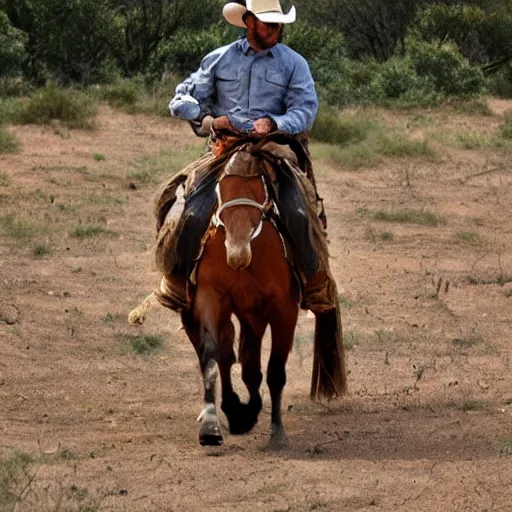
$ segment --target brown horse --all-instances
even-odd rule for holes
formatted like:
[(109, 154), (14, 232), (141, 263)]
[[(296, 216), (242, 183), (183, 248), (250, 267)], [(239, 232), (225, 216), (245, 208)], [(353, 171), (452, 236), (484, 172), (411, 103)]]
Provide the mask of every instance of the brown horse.
[[(262, 407), (262, 401), (259, 390), (262, 382), (261, 360), (261, 344), (266, 327), (270, 325), (272, 342), (267, 371), (267, 381), (271, 398), (271, 432), (269, 448), (279, 448), (287, 443), (281, 416), (281, 396), (286, 380), (285, 366), (293, 344), (299, 309), (296, 280), (286, 255), (287, 245), (271, 220), (269, 213), (274, 207), (269, 190), (271, 186), (268, 178), (252, 160), (257, 156), (246, 153), (240, 166), (240, 151), (232, 158), (238, 158), (237, 165), (228, 164), (218, 180), (217, 191), (218, 203), (196, 272), (196, 284), (192, 309), (182, 314), (183, 325), (198, 355), (204, 382), (204, 408), (198, 419), (201, 423), (199, 438), (201, 445), (219, 445), (224, 443), (215, 403), (215, 384), (219, 368), (222, 388), (222, 408), (229, 422), (231, 434), (241, 434), (250, 431), (256, 423)], [(339, 310), (334, 310), (316, 315), (315, 343), (311, 394), (313, 398), (324, 396), (329, 398), (344, 393), (346, 382)], [(249, 402), (242, 403), (232, 387), (231, 368), (235, 361), (233, 315), (241, 322), (238, 359), (242, 367), (242, 378), (249, 392)], [(230, 172), (236, 166), (236, 174)]]

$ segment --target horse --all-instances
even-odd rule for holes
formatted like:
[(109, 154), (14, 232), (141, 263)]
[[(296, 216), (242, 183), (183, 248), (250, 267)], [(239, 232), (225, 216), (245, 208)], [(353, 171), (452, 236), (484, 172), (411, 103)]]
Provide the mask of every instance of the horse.
[[(200, 445), (219, 446), (224, 441), (216, 403), (216, 383), (219, 372), (222, 391), (221, 408), (227, 418), (231, 435), (248, 433), (256, 425), (262, 406), (260, 388), (263, 378), (261, 363), (262, 338), (268, 325), (271, 333), (271, 350), (266, 375), (271, 401), (271, 431), (268, 445), (270, 449), (280, 449), (288, 444), (282, 419), (281, 408), (282, 393), (286, 382), (286, 363), (293, 345), (299, 310), (297, 294), (297, 280), (287, 256), (289, 246), (274, 220), (277, 211), (276, 202), (271, 193), (272, 184), (264, 166), (258, 165), (263, 155), (258, 150), (246, 151), (247, 144), (233, 155), (218, 178), (216, 188), (217, 202), (211, 225), (205, 236), (202, 251), (195, 270), (194, 298), (190, 309), (181, 312), (182, 324), (198, 356), (204, 387), (204, 407), (198, 418), (200, 424), (199, 439)], [(329, 399), (344, 393), (346, 386), (343, 346), (339, 307), (336, 302), (337, 307), (327, 312), (316, 313), (313, 367), (310, 395), (312, 399), (324, 397)], [(249, 398), (247, 403), (242, 403), (233, 388), (231, 377), (231, 366), (238, 360), (241, 364), (243, 381), (248, 390)], [(238, 319), (240, 326), (238, 358), (235, 353), (235, 331), (232, 316)]]

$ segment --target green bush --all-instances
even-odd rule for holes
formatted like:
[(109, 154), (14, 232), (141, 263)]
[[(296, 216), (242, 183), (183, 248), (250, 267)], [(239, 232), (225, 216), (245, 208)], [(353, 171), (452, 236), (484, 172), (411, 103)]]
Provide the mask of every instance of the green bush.
[(143, 84), (141, 84), (139, 80), (119, 80), (112, 84), (102, 86), (96, 89), (95, 96), (111, 105), (115, 107), (133, 107), (139, 99), (142, 94)]
[(346, 52), (343, 37), (341, 33), (333, 28), (325, 27), (315, 27), (305, 22), (298, 21), (292, 25), (286, 27), (284, 34), (284, 40), (285, 44), (300, 54), (306, 59), (313, 70), (323, 67), (332, 67), (333, 62), (337, 62), (341, 59), (346, 57)]
[(118, 61), (122, 59), (125, 37), (121, 14), (122, 8), (113, 9), (105, 2), (99, 2), (95, 0), (46, 0), (34, 2), (25, 2), (25, 17), (31, 17), (32, 22), (27, 26), (30, 30), (30, 73), (32, 78), (40, 82), (52, 77), (64, 84), (76, 83), (90, 84), (104, 78), (106, 67), (115, 57)]
[(0, 78), (0, 98), (14, 97), (18, 97), (25, 96), (34, 92), (33, 86), (21, 77), (17, 76), (18, 77), (4, 77)]
[(206, 30), (195, 32), (188, 30), (181, 30), (177, 32), (169, 39), (159, 45), (152, 59), (150, 69), (154, 72), (163, 71), (181, 73), (189, 73), (196, 70), (204, 56), (215, 49), (233, 41), (233, 35), (231, 29), (224, 24), (217, 24)]
[(18, 76), (22, 71), (23, 66), (28, 56), (26, 49), (28, 38), (27, 34), (12, 26), (9, 19), (4, 11), (0, 9), (0, 76)]
[(26, 103), (20, 113), (20, 122), (27, 124), (48, 124), (54, 120), (58, 120), (62, 122), (70, 128), (92, 128), (91, 118), (96, 115), (97, 111), (96, 107), (89, 97), (82, 93), (72, 90), (59, 88), (52, 83), (43, 89)]
[(501, 126), (500, 127), (500, 133), (501, 137), (510, 140), (512, 140), (512, 112), (508, 111), (504, 116), (504, 120)]
[(373, 88), (377, 91), (381, 91), (382, 96), (387, 99), (397, 99), (413, 90), (422, 89), (426, 85), (424, 80), (417, 74), (410, 60), (401, 58), (392, 58), (381, 65), (372, 82)]
[(427, 42), (446, 41), (455, 43), (463, 55), (471, 61), (481, 63), (486, 60), (487, 53), (480, 35), (483, 30), (486, 20), (486, 13), (478, 6), (463, 4), (447, 5), (438, 3), (429, 6), (420, 12), (411, 31), (417, 38)]
[(506, 98), (512, 98), (512, 62), (510, 62), (501, 69), (490, 78), (490, 89), (491, 93), (499, 97)]
[(417, 74), (430, 82), (436, 91), (449, 95), (468, 96), (483, 92), (485, 84), (484, 76), (480, 68), (473, 66), (463, 57), (454, 44), (450, 43), (442, 43), (438, 41), (427, 42), (409, 38), (407, 42), (407, 53)]
[(352, 143), (359, 142), (365, 139), (370, 131), (375, 128), (375, 123), (368, 118), (351, 115), (341, 116), (338, 110), (325, 106), (321, 106), (313, 126), (310, 133), (313, 140), (332, 144), (345, 145)]
[(9, 98), (2, 99), (0, 96), (0, 121), (7, 123), (20, 123), (25, 104), (21, 99)]
[(11, 153), (18, 151), (19, 147), (19, 143), (15, 136), (12, 135), (6, 131), (0, 126), (0, 154)]

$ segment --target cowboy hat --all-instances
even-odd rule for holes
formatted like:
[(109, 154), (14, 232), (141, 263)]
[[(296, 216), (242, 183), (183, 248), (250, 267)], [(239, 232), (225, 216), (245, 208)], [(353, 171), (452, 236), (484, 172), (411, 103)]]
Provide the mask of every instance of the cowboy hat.
[(265, 23), (281, 23), (286, 24), (295, 22), (296, 17), (296, 13), (294, 5), (287, 14), (283, 13), (279, 0), (246, 0), (245, 5), (237, 2), (228, 2), (223, 9), (223, 15), (229, 23), (237, 27), (247, 28), (243, 20), (243, 15), (248, 11), (252, 13), (261, 21)]

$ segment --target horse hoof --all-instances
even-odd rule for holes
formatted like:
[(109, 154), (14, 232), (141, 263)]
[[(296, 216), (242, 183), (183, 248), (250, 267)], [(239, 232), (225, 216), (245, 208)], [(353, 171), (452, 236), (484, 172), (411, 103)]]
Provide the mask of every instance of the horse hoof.
[(267, 446), (267, 451), (278, 451), (287, 448), (289, 444), (287, 437), (283, 428), (277, 429), (272, 431), (269, 442)]
[(286, 437), (285, 437), (277, 439), (278, 438), (271, 438), (267, 446), (267, 450), (271, 452), (279, 451), (284, 449), (288, 447), (289, 443)]
[(224, 400), (222, 404), (222, 409), (226, 415), (229, 425), (229, 430), (232, 435), (240, 435), (248, 433), (257, 424), (259, 412), (261, 411), (262, 405), (261, 399), (259, 400), (253, 400), (246, 404), (240, 402), (239, 398), (235, 393), (234, 396), (229, 399)]
[(205, 446), (219, 446), (223, 444), (223, 438), (220, 427), (216, 424), (204, 424), (201, 428), (199, 435), (199, 441), (200, 445)]

